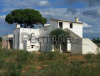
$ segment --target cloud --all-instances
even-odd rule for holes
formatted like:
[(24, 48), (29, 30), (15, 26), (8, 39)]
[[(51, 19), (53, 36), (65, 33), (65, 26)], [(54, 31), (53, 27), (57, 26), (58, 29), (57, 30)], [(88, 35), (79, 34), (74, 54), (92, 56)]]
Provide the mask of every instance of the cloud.
[(10, 10), (16, 9), (29, 8), (37, 8), (40, 7), (38, 8), (46, 6), (47, 7), (48, 5), (48, 8), (50, 4), (48, 0), (0, 0), (0, 1), (4, 7), (5, 8), (1, 11), (5, 12), (12, 11)]
[(84, 33), (89, 33), (87, 34), (92, 33), (90, 34), (96, 33), (94, 34), (100, 33), (100, 31), (99, 30), (87, 29), (89, 30), (84, 30)]
[(88, 25), (87, 23), (83, 22), (83, 26), (84, 28), (93, 27), (92, 25)]
[(17, 9), (15, 8), (6, 8), (2, 10), (2, 12), (6, 12), (11, 11)]
[(39, 5), (42, 6), (49, 6), (50, 3), (47, 1), (39, 1)]
[(90, 7), (94, 6), (98, 6), (100, 4), (100, 0), (66, 0), (66, 4), (69, 5), (73, 5), (73, 4), (81, 2), (85, 4), (83, 5), (88, 5)]
[(74, 8), (69, 8), (68, 7), (67, 12), (71, 12), (73, 14), (77, 13), (77, 10)]
[(85, 11), (84, 10), (82, 14), (85, 15), (87, 15), (95, 18), (100, 17), (100, 10), (96, 9), (91, 9), (93, 10), (89, 9)]
[[(0, 16), (0, 36), (7, 34), (12, 34), (13, 33), (13, 29), (16, 27), (12, 25), (8, 25), (5, 21), (5, 19), (6, 15), (2, 15), (4, 16)], [(14, 23), (14, 25), (15, 25), (15, 24)]]

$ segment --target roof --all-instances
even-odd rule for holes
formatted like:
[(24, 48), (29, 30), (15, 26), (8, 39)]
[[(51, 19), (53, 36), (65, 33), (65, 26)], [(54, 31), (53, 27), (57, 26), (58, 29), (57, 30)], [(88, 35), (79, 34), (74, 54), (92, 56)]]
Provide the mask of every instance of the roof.
[(4, 34), (6, 35), (2, 35), (2, 37), (5, 36), (13, 36), (13, 34)]
[(84, 24), (80, 22), (70, 21), (66, 20), (54, 19), (50, 18), (50, 20), (60, 21), (73, 23)]
[(13, 34), (9, 34), (7, 35), (3, 35), (2, 38), (4, 40), (12, 40), (13, 38)]

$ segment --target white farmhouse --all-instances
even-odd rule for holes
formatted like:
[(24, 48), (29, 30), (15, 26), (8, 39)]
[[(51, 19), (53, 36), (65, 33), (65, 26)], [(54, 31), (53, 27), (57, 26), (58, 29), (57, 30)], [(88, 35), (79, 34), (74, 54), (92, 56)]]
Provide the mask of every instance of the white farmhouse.
[[(90, 53), (97, 54), (100, 50), (98, 46), (94, 44), (91, 40), (87, 38), (83, 38), (83, 23), (79, 22), (77, 17), (75, 17), (75, 21), (68, 21), (56, 19), (50, 19), (50, 24), (43, 25), (45, 26), (40, 28), (35, 29), (31, 28), (21, 28), (20, 25), (17, 25), (17, 28), (13, 30), (13, 35), (4, 35), (2, 40), (2, 46), (3, 48), (7, 48), (9, 49), (13, 47), (15, 50), (16, 49), (31, 51), (46, 51), (46, 52), (50, 51), (54, 52), (55, 51), (54, 44), (50, 42), (50, 38), (49, 35), (51, 31), (55, 29), (60, 28), (66, 31), (70, 32), (71, 39), (67, 40), (67, 43), (62, 44), (58, 47), (60, 47), (60, 52), (68, 52), (75, 53), (86, 54)], [(14, 39), (11, 41), (12, 37)], [(13, 41), (13, 46), (12, 45), (12, 41)]]

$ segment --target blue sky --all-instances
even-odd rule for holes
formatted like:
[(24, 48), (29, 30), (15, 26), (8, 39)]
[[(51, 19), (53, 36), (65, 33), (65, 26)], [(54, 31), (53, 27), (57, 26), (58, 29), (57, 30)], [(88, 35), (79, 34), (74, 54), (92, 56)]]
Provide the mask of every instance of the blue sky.
[(84, 37), (90, 38), (92, 39), (94, 37), (100, 37), (100, 0), (0, 0), (0, 36), (3, 36), (1, 35), (12, 33), (14, 28), (15, 28), (16, 24), (10, 25), (8, 25), (5, 21), (5, 16), (10, 13), (10, 11), (14, 10), (15, 9), (23, 9), (28, 8), (35, 9), (39, 11), (40, 11), (41, 14), (49, 20), (49, 18), (53, 18), (66, 20), (70, 20), (74, 21), (75, 16), (76, 17), (79, 17), (79, 19), (82, 23), (83, 21), (84, 27)]

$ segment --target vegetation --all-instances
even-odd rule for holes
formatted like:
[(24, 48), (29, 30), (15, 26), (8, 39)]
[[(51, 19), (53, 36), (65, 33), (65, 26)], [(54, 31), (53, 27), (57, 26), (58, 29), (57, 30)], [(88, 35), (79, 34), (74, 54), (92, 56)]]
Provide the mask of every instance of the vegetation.
[(60, 51), (60, 47), (59, 46), (63, 44), (66, 44), (67, 40), (67, 38), (71, 37), (70, 36), (70, 32), (66, 31), (62, 30), (64, 29), (59, 28), (57, 29), (55, 29), (50, 32), (50, 34), (52, 38), (52, 42), (54, 43), (54, 48), (56, 49), (56, 53), (58, 51), (59, 52)]
[(96, 43), (100, 43), (100, 40), (98, 36), (97, 38), (93, 38), (92, 41)]
[(2, 37), (0, 37), (0, 43), (2, 41)]
[(21, 50), (13, 50), (1, 49), (0, 47), (0, 76), (99, 76), (100, 74), (100, 54), (96, 55), (92, 55), (90, 54), (86, 55), (72, 54), (62, 54), (54, 52), (55, 53), (49, 52), (51, 53), (40, 52), (42, 53), (38, 52), (29, 52)]
[(57, 29), (55, 29), (50, 32), (50, 34), (52, 37), (56, 36), (56, 38), (57, 42), (59, 37), (60, 38), (59, 36), (65, 35), (63, 36), (69, 36), (70, 34), (67, 30), (67, 32), (60, 28)]
[(56, 29), (54, 29), (54, 30), (50, 32), (50, 34), (53, 38), (53, 42), (56, 43), (57, 42), (58, 43), (65, 42), (67, 36), (71, 35), (70, 34), (67, 30), (67, 32), (60, 28)]
[(42, 16), (39, 11), (32, 9), (19, 9), (11, 11), (11, 13), (6, 16), (5, 21), (9, 24), (17, 23), (22, 25), (20, 26), (23, 27), (27, 28), (29, 25), (31, 29), (32, 28), (34, 27), (34, 24), (38, 24), (39, 23), (43, 25), (47, 22), (47, 19), (43, 17)]

